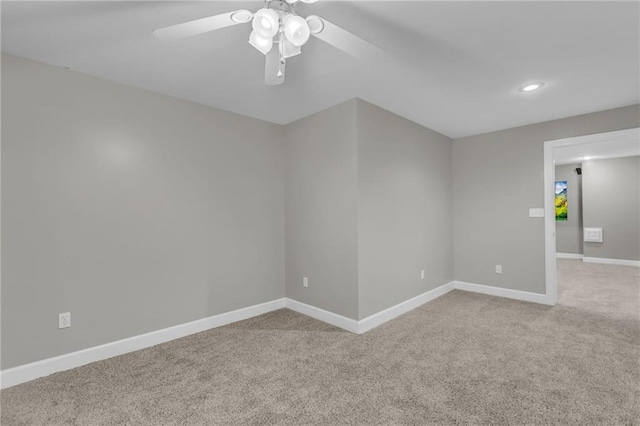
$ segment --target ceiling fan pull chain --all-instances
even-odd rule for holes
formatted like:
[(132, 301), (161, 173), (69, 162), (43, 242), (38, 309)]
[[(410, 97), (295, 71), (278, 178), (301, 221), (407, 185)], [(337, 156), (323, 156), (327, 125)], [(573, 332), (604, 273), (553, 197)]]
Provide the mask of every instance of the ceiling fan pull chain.
[(281, 31), (280, 38), (280, 42), (278, 43), (279, 55), (280, 56), (277, 75), (278, 79), (283, 77), (283, 69), (285, 64), (285, 60), (283, 52), (284, 46), (283, 35)]

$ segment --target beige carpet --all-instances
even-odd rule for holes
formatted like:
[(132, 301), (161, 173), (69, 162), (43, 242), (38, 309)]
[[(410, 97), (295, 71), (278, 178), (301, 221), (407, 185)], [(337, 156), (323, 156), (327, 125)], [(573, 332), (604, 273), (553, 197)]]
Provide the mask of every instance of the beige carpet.
[(448, 294), (361, 336), (353, 335), (286, 309), (130, 354), (103, 361), (10, 388), (1, 393), (2, 425), (49, 425), (66, 424), (89, 425), (219, 425), (404, 424), (409, 425), (490, 424), (639, 425), (640, 379), (639, 277), (637, 268), (582, 264), (578, 261), (561, 261), (559, 270), (561, 303), (552, 307), (457, 291)]

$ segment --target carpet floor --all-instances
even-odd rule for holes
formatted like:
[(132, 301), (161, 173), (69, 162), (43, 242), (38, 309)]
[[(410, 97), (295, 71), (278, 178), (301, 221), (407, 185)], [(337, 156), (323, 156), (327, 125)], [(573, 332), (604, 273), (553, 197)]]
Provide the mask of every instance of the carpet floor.
[(285, 309), (12, 387), (1, 392), (1, 425), (273, 425), (447, 425), (451, 424), (578, 425), (640, 425), (640, 281), (639, 268), (588, 264), (569, 260), (559, 262), (560, 302), (555, 308), (455, 290), (363, 335), (355, 335)]

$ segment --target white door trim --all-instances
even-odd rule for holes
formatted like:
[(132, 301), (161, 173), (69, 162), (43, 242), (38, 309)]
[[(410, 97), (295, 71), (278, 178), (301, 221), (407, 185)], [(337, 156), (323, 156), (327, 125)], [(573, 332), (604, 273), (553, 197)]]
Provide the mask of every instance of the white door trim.
[(555, 172), (554, 151), (555, 149), (572, 145), (579, 145), (620, 140), (633, 137), (640, 138), (640, 127), (623, 130), (555, 140), (546, 141), (544, 144), (544, 189), (545, 227), (545, 271), (546, 281), (545, 292), (548, 305), (555, 305), (557, 302), (557, 272), (556, 249), (555, 220), (555, 196), (554, 192)]

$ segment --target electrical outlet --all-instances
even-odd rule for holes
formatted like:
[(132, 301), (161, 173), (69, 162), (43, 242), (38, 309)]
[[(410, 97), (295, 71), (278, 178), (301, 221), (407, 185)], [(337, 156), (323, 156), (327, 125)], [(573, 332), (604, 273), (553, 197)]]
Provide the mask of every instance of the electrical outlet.
[(421, 279), (424, 280), (425, 278), (425, 270), (421, 270)]
[(308, 277), (303, 277), (303, 287), (307, 287), (309, 286), (308, 281)]
[(70, 311), (65, 313), (60, 313), (59, 316), (59, 321), (58, 328), (60, 329), (67, 328), (71, 326), (71, 315)]
[(495, 267), (495, 271), (497, 274), (501, 274), (502, 272), (502, 265), (497, 264)]

